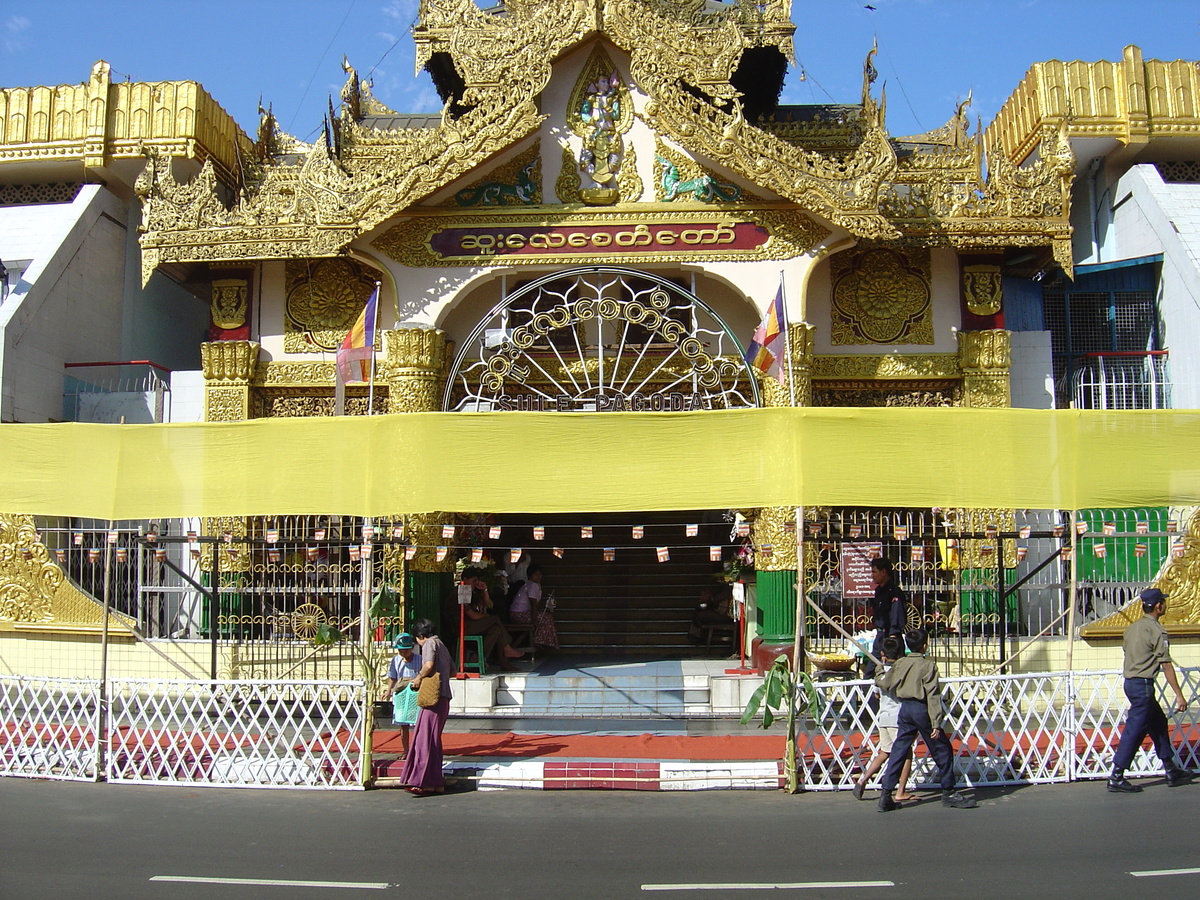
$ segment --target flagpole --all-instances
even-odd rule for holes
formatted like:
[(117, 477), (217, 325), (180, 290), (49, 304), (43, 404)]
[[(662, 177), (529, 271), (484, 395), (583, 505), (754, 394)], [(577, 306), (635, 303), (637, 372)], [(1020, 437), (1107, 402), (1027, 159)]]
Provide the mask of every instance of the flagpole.
[[(802, 631), (806, 611), (804, 582), (805, 562), (804, 533), (804, 505), (796, 505), (795, 511), (796, 555), (797, 560), (795, 617), (792, 662), (793, 673), (799, 672)], [(782, 317), (781, 325), (784, 333), (784, 364), (781, 370), (786, 372), (791, 407), (796, 407), (797, 402), (792, 363), (792, 351), (790, 335), (790, 323), (787, 311), (784, 268), (781, 268), (779, 289)]]
[(371, 330), (372, 338), (369, 377), (368, 406), (367, 415), (373, 415), (373, 400), (376, 364), (376, 344), (378, 340), (378, 332), (377, 328), (380, 302), (381, 281), (375, 281), (375, 307)]

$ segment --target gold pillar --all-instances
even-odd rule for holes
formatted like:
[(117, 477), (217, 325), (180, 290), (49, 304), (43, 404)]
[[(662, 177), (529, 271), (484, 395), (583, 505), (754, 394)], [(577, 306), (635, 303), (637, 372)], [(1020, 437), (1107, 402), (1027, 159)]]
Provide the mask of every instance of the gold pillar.
[(962, 406), (978, 408), (1008, 408), (1011, 404), (1010, 371), (1011, 362), (1010, 349), (1010, 332), (1003, 330), (958, 332), (958, 362), (963, 381)]
[(109, 92), (111, 81), (111, 72), (109, 64), (99, 60), (93, 67), (87, 88), (87, 123), (83, 162), (86, 169), (103, 168), (107, 162), (106, 153), (106, 137), (108, 128)]
[(446, 376), (445, 368), (448, 352), (445, 333), (439, 330), (410, 328), (384, 332), (384, 369), (387, 374), (390, 413), (440, 411)]
[(792, 407), (793, 383), (796, 407), (812, 406), (812, 371), (814, 355), (814, 341), (815, 327), (807, 323), (789, 323), (789, 335), (790, 365), (786, 375), (792, 382), (781, 384), (777, 379), (757, 373), (763, 407)]
[[(251, 383), (257, 367), (259, 344), (251, 341), (221, 341), (201, 344), (203, 373), (205, 378), (205, 420), (212, 422), (245, 420), (251, 418)], [(231, 534), (232, 540), (226, 547), (219, 565), (223, 571), (248, 571), (250, 564), (249, 547), (236, 541), (247, 534), (248, 520), (242, 517), (205, 518), (204, 529), (208, 535)], [(211, 569), (211, 557), (205, 553), (201, 559), (202, 569)]]

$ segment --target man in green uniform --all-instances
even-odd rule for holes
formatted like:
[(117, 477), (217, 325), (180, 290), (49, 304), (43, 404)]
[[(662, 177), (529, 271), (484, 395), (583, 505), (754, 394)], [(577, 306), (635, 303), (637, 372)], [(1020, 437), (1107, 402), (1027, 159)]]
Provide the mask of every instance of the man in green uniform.
[(1114, 757), (1112, 774), (1106, 785), (1109, 792), (1137, 793), (1143, 789), (1128, 780), (1124, 774), (1147, 734), (1152, 738), (1155, 749), (1165, 768), (1167, 784), (1172, 787), (1184, 784), (1191, 778), (1191, 773), (1177, 765), (1169, 734), (1167, 718), (1156, 697), (1155, 680), (1160, 668), (1176, 697), (1175, 712), (1184, 712), (1188, 705), (1180, 686), (1170, 655), (1167, 633), (1159, 621), (1165, 611), (1167, 596), (1157, 588), (1150, 588), (1140, 593), (1144, 616), (1129, 626), (1124, 634), (1124, 691), (1131, 705), (1118, 748)]

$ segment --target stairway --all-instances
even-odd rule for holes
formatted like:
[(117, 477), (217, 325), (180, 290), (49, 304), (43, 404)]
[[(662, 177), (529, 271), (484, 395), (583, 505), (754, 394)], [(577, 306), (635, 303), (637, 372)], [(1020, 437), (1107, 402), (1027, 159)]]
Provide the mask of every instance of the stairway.
[[(714, 574), (721, 566), (709, 560), (710, 545), (722, 545), (729, 556), (729, 523), (722, 520), (719, 512), (681, 512), (602, 515), (592, 513), (538, 518), (537, 524), (546, 529), (544, 541), (534, 541), (528, 516), (516, 525), (497, 518), (504, 527), (503, 541), (526, 548), (543, 570), (543, 592), (553, 592), (557, 602), (555, 617), (563, 654), (620, 657), (680, 658), (699, 656), (728, 656), (729, 640), (711, 649), (695, 646), (688, 638), (688, 626), (702, 590), (714, 583)], [(659, 563), (656, 548), (667, 546), (670, 560)], [(593, 538), (581, 538), (581, 524), (592, 527)], [(698, 524), (698, 535), (687, 537), (686, 524)], [(632, 536), (634, 526), (644, 527), (644, 536), (638, 540)], [(614, 560), (604, 561), (604, 548), (613, 548)], [(552, 554), (555, 546), (563, 550), (562, 559)]]

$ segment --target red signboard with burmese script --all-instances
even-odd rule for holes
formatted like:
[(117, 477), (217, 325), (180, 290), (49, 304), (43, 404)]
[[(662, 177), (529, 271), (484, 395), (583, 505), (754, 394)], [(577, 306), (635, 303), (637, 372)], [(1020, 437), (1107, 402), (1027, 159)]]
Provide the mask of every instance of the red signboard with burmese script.
[(659, 224), (511, 225), (488, 227), (453, 227), (435, 231), (429, 238), (430, 249), (444, 260), (468, 257), (571, 256), (617, 255), (625, 253), (644, 255), (723, 251), (752, 251), (766, 244), (771, 236), (767, 228), (752, 222), (718, 223), (697, 221), (693, 223), (674, 222)]

